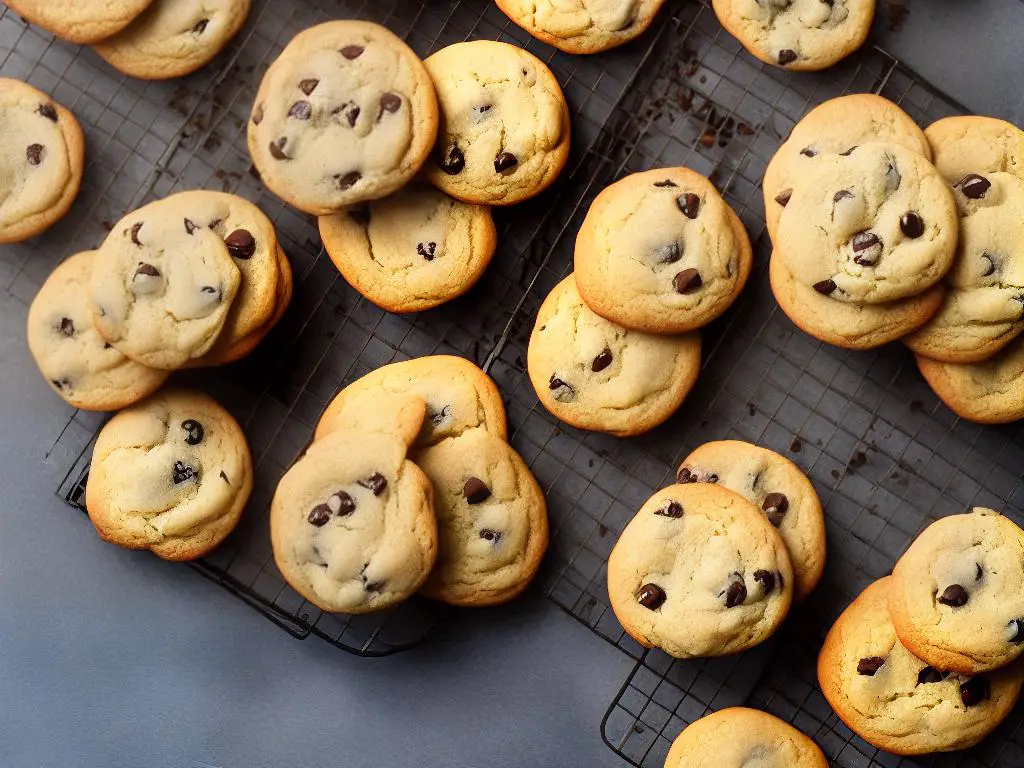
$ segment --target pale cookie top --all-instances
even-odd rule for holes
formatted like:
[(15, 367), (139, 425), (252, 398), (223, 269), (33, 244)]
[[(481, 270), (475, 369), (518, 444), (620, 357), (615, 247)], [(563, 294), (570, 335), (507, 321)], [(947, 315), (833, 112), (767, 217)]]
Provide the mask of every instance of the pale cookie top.
[(406, 458), (406, 444), (389, 435), (341, 430), (313, 443), (307, 452), (280, 480), (270, 509), (271, 539), (275, 560), (283, 576), (303, 597), (324, 610), (357, 613), (379, 610), (412, 596), (433, 567), (438, 547), (430, 483), (418, 467)]
[(385, 199), (347, 208), (318, 220), (321, 237), (330, 257), (347, 281), (372, 302), (392, 312), (412, 312), (426, 310), (459, 296), (473, 285), (490, 262), (498, 240), (489, 207), (461, 202), (428, 185), (412, 184)]
[(858, 145), (869, 142), (881, 142), (898, 144), (927, 158), (931, 157), (930, 145), (920, 127), (898, 105), (883, 97), (867, 92), (842, 96), (825, 101), (808, 112), (793, 128), (788, 138), (771, 159), (765, 171), (762, 185), (768, 232), (774, 240), (779, 216), (792, 194), (793, 187), (800, 183), (805, 172), (819, 163), (821, 157), (845, 152)]
[(52, 272), (33, 301), (28, 313), (27, 338), (30, 350), (41, 373), (60, 397), (76, 407), (88, 410), (115, 410), (125, 407), (158, 389), (167, 377), (167, 372), (146, 367), (133, 361), (108, 344), (96, 331), (88, 305), (87, 294), (95, 252), (87, 251), (69, 257)]
[(952, 116), (933, 122), (924, 132), (932, 148), (936, 167), (950, 183), (955, 183), (970, 173), (986, 174), (1004, 172), (1024, 179), (1024, 131), (1010, 123), (990, 117), (974, 116)]
[(66, 40), (76, 43), (92, 43), (111, 36), (132, 22), (153, 0), (5, 0), (7, 6), (32, 23), (36, 24)]
[(0, 243), (15, 242), (38, 232), (63, 213), (70, 204), (79, 188), (84, 158), (84, 142), (81, 129), (71, 113), (51, 100), (46, 94), (21, 81), (0, 77)]
[(738, 39), (750, 53), (767, 63), (793, 70), (820, 70), (832, 65), (861, 46), (867, 37), (875, 10), (874, 0), (756, 0), (713, 0), (714, 11), (725, 28)]
[(544, 495), (529, 469), (517, 452), (503, 440), (478, 428), (419, 451), (414, 458), (433, 484), (439, 539), (438, 564), (422, 590), (426, 595), (456, 605), (482, 606), (506, 602), (522, 592), (536, 573), (548, 543), (548, 520)]
[(705, 483), (670, 486), (654, 494), (625, 528), (608, 560), (608, 582), (611, 607), (627, 632), (646, 647), (658, 647), (677, 658), (729, 655), (753, 647), (771, 635), (787, 615), (792, 600), (793, 572), (784, 542), (763, 513), (747, 499), (725, 488)]
[(631, 40), (646, 30), (665, 0), (542, 0), (535, 2), (524, 0), (498, 0), (498, 6), (516, 23), (535, 37), (566, 52), (580, 54), (600, 52)]
[(938, 282), (952, 265), (957, 241), (957, 209), (953, 194), (945, 180), (923, 156), (894, 144), (869, 143), (857, 146), (847, 154), (828, 156), (804, 174), (780, 218), (775, 250), (794, 276), (834, 301), (852, 303), (881, 303), (916, 295)]
[(119, 220), (96, 254), (89, 292), (95, 323), (102, 336), (126, 355), (146, 365), (171, 370), (209, 351), (223, 328), (240, 283), (240, 272), (219, 234), (190, 220), (193, 207), (187, 199), (176, 196), (144, 206)]
[(1020, 336), (994, 356), (980, 362), (959, 364), (939, 362), (916, 354), (916, 361), (920, 372), (937, 395), (949, 408), (963, 418), (980, 423), (1007, 423), (1024, 417), (1024, 340)]
[(823, 694), (842, 720), (869, 743), (893, 753), (910, 755), (961, 749), (974, 745), (995, 728), (1015, 704), (1023, 677), (1019, 666), (1008, 667), (987, 675), (970, 678), (953, 673), (945, 674), (915, 657), (899, 642), (889, 617), (887, 601), (891, 578), (884, 578), (869, 585), (838, 619), (827, 636), (818, 659), (818, 677)]
[(1008, 173), (965, 174), (954, 188), (960, 214), (957, 254), (953, 266), (945, 276), (946, 296), (941, 309), (930, 322), (904, 341), (914, 352), (945, 362), (975, 362), (991, 356), (1024, 331), (1024, 179)]
[(528, 348), (527, 363), (530, 377), (541, 403), (556, 417), (577, 427), (626, 436), (642, 433), (665, 421), (680, 405), (695, 383), (700, 369), (701, 336), (695, 332), (673, 336), (654, 335), (630, 330), (604, 319), (589, 309), (580, 296), (574, 275), (570, 274), (552, 290), (540, 308)]
[(970, 513), (945, 517), (932, 524), (920, 534), (896, 564), (889, 587), (889, 606), (892, 619), (901, 642), (923, 660), (941, 669), (951, 669), (967, 674), (976, 674), (1008, 664), (1024, 652), (1024, 532), (1011, 520), (992, 510), (976, 507)]
[(553, 182), (565, 163), (569, 151), (570, 133), (568, 109), (559, 83), (546, 65), (533, 55), (511, 44), (480, 40), (449, 45), (424, 61), (437, 89), (441, 115), (435, 155), (427, 166), (429, 180), (448, 194), (468, 202), (507, 205), (532, 197)]
[(699, 328), (719, 316), (733, 302), (749, 276), (752, 256), (749, 240), (741, 223), (707, 178), (687, 168), (666, 168), (631, 174), (604, 189), (593, 202), (578, 233), (575, 248), (575, 272), (580, 293), (591, 309), (604, 317), (632, 329), (655, 333), (678, 333)]
[(789, 552), (794, 572), (794, 600), (801, 600), (811, 592), (820, 580), (824, 568), (826, 555), (825, 526), (820, 500), (811, 482), (797, 465), (774, 451), (741, 441), (726, 440), (707, 443), (699, 447), (683, 460), (677, 472), (677, 482), (681, 484), (703, 482), (715, 483), (740, 494), (758, 506), (772, 525), (777, 528)]
[(731, 707), (707, 715), (687, 726), (674, 741), (665, 762), (665, 768), (829, 768), (828, 761), (822, 752), (810, 738), (787, 723), (767, 713), (742, 707)]
[[(328, 406), (318, 422), (315, 435), (317, 439), (336, 428), (351, 398), (358, 394), (383, 392), (398, 395), (412, 395), (426, 402), (426, 415), (417, 445), (430, 445), (478, 427), (503, 440), (508, 437), (505, 410), (500, 393), (493, 381), (478, 367), (464, 358), (445, 355), (435, 355), (389, 364), (368, 373), (339, 392)], [(391, 432), (400, 435), (404, 431), (397, 425)]]
[(103, 538), (123, 546), (148, 549), (166, 559), (193, 559), (211, 549), (233, 529), (252, 488), (252, 462), (246, 440), (235, 420), (215, 400), (199, 392), (173, 391), (160, 393), (119, 413), (101, 429), (94, 449), (87, 488), (86, 503), (90, 517)]
[(250, 154), (265, 183), (276, 194), (299, 209), (317, 215), (327, 215), (347, 205), (386, 196), (403, 186), (416, 174), (434, 144), (437, 127), (437, 102), (431, 78), (415, 53), (397, 37), (381, 25), (358, 21), (334, 21), (309, 28), (295, 36), (268, 70), (257, 94), (247, 134)]

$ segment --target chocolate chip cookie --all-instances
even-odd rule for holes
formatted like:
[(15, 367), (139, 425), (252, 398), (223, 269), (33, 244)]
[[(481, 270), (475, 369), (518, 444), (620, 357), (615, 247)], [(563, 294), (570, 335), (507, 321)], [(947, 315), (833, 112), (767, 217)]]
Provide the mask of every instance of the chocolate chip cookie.
[(243, 433), (231, 415), (209, 396), (196, 391), (170, 391), (159, 393), (117, 414), (101, 429), (93, 452), (86, 492), (86, 504), (89, 516), (103, 540), (133, 549), (147, 549), (167, 560), (191, 560), (202, 556), (218, 545), (235, 528), (252, 489), (253, 473), (250, 452)]
[(652, 495), (623, 531), (608, 560), (608, 581), (610, 604), (627, 633), (646, 647), (657, 647), (678, 658), (717, 656), (735, 653), (757, 645), (773, 633), (788, 613), (792, 598), (793, 572), (784, 542), (773, 525), (756, 505), (734, 492), (710, 483), (672, 485)]
[(84, 165), (84, 139), (80, 126), (70, 112), (33, 87), (19, 80), (0, 78), (0, 244), (18, 242), (44, 231), (65, 214), (78, 193)]
[(553, 182), (567, 161), (570, 142), (569, 111), (559, 83), (546, 65), (533, 55), (509, 43), (481, 40), (451, 44), (424, 61), (436, 88), (442, 116), (435, 151), (426, 169), (429, 180), (447, 194), (470, 203), (505, 205), (518, 203), (541, 192)]
[(480, 277), (492, 258), (497, 242), (496, 232), (489, 207), (459, 201), (428, 185), (413, 184), (384, 199), (349, 207), (319, 220), (320, 235), (331, 259), (348, 282), (373, 303), (391, 312), (407, 313), (430, 309), (465, 293)]
[(70, 42), (84, 44), (97, 42), (113, 35), (132, 22), (153, 0), (68, 0), (6, 0), (6, 5), (29, 22), (37, 25)]
[(875, 0), (757, 0), (713, 0), (712, 6), (720, 22), (753, 56), (771, 65), (797, 71), (821, 70), (834, 64), (860, 47), (866, 39), (874, 16)]
[(962, 418), (982, 424), (1001, 424), (1024, 418), (1024, 337), (1018, 337), (993, 357), (974, 363), (944, 363), (919, 355), (915, 356), (919, 370), (936, 395), (955, 413)]
[(133, 361), (108, 344), (95, 329), (87, 301), (87, 292), (95, 252), (87, 251), (70, 257), (56, 268), (47, 279), (33, 301), (28, 313), (27, 336), (29, 348), (43, 377), (49, 382), (56, 394), (75, 407), (95, 411), (110, 411), (124, 408), (156, 391), (167, 378), (168, 372), (146, 367)]
[(912, 755), (963, 749), (978, 743), (1005, 718), (1018, 698), (1024, 674), (1021, 667), (1016, 665), (975, 677), (940, 671), (916, 657), (900, 643), (889, 617), (888, 602), (891, 578), (884, 578), (869, 585), (838, 619), (827, 636), (818, 659), (818, 680), (823, 694), (842, 721), (868, 743), (897, 755)]
[(536, 3), (523, 0), (498, 0), (497, 5), (511, 20), (538, 39), (568, 53), (577, 54), (591, 54), (607, 50), (630, 41), (645, 32), (665, 0), (573, 0), (567, 3), (559, 0), (542, 0)]
[(794, 573), (793, 600), (802, 600), (817, 586), (823, 572), (826, 556), (825, 524), (821, 503), (811, 482), (796, 464), (771, 450), (741, 441), (725, 440), (707, 443), (699, 447), (683, 460), (677, 472), (677, 482), (681, 484), (710, 482), (737, 492), (758, 506), (782, 537), (790, 557)]
[(439, 539), (437, 565), (422, 589), (425, 595), (454, 605), (483, 606), (507, 602), (522, 592), (536, 573), (548, 543), (547, 509), (544, 495), (525, 462), (504, 440), (480, 429), (474, 429), (418, 451), (413, 458), (433, 484)]
[(1008, 122), (984, 116), (952, 116), (933, 122), (924, 132), (933, 151), (935, 165), (950, 183), (954, 184), (969, 174), (1009, 173), (1024, 179), (1024, 131)]
[(364, 613), (383, 609), (409, 597), (421, 586), (434, 564), (437, 551), (437, 535), (430, 483), (418, 467), (406, 458), (407, 445), (391, 435), (341, 430), (314, 442), (304, 456), (283, 476), (275, 492), (270, 513), (271, 541), (276, 564), (288, 583), (307, 600), (325, 611)]
[(308, 213), (325, 216), (351, 204), (384, 197), (405, 185), (417, 173), (434, 144), (438, 120), (437, 101), (430, 76), (416, 54), (388, 29), (370, 22), (347, 20), (320, 24), (297, 34), (267, 71), (257, 94), (248, 127), (248, 144), (251, 156), (265, 184), (282, 199)]
[(556, 417), (576, 427), (624, 436), (640, 434), (664, 422), (682, 403), (696, 382), (700, 367), (701, 336), (695, 332), (674, 336), (662, 336), (633, 331), (606, 320), (589, 309), (580, 296), (574, 275), (570, 275), (553, 289), (540, 308), (528, 347), (527, 364), (531, 381), (542, 404)]
[(665, 768), (778, 768), (830, 768), (823, 753), (810, 738), (787, 723), (767, 713), (742, 707), (731, 707), (706, 715), (687, 726), (674, 741), (665, 762)]
[(896, 564), (889, 587), (889, 611), (900, 642), (916, 656), (939, 669), (971, 674), (986, 672), (1011, 663), (1024, 651), (1024, 531), (1009, 519), (990, 509), (975, 508), (968, 513), (941, 518), (923, 531)]
[(604, 189), (593, 202), (578, 233), (575, 246), (575, 274), (581, 296), (595, 313), (626, 328), (651, 333), (681, 333), (699, 328), (715, 319), (731, 305), (745, 284), (751, 270), (752, 254), (750, 242), (742, 223), (707, 178), (687, 168), (666, 168), (631, 174)]

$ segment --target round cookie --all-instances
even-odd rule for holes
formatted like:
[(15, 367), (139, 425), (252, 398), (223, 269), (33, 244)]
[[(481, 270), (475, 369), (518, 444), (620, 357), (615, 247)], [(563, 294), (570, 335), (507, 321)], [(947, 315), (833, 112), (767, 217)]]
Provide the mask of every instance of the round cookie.
[(787, 614), (792, 600), (793, 572), (784, 542), (759, 508), (738, 494), (710, 483), (672, 485), (652, 495), (623, 531), (608, 560), (608, 585), (611, 608), (628, 634), (646, 647), (657, 647), (678, 658), (718, 656), (740, 652), (761, 643), (775, 631)]
[(147, 549), (167, 560), (190, 560), (203, 556), (219, 544), (234, 528), (249, 497), (253, 480), (251, 455), (243, 433), (231, 415), (209, 396), (195, 391), (161, 392), (117, 414), (101, 429), (93, 452), (86, 492), (86, 506), (91, 519), (102, 539), (131, 549)]
[(953, 264), (958, 234), (956, 201), (946, 181), (923, 156), (894, 144), (861, 144), (844, 154), (825, 157), (802, 176), (780, 218), (775, 253), (801, 282), (836, 302), (877, 304), (918, 295), (939, 281)]
[[(332, 431), (343, 421), (343, 414), (350, 399), (365, 392), (415, 396), (426, 402), (426, 417), (417, 445), (428, 446), (478, 427), (501, 440), (507, 440), (506, 414), (500, 393), (493, 381), (479, 368), (464, 358), (445, 355), (435, 355), (389, 364), (368, 373), (339, 392), (324, 411), (316, 427), (315, 440)], [(391, 432), (402, 433), (402, 428), (396, 427)]]
[(112, 411), (124, 408), (156, 391), (167, 378), (168, 372), (146, 367), (129, 359), (107, 343), (96, 331), (86, 297), (95, 252), (87, 251), (70, 256), (52, 272), (37, 294), (28, 312), (27, 337), (29, 348), (42, 375), (60, 397), (73, 406), (92, 411)]
[(497, 242), (496, 232), (489, 208), (459, 201), (428, 185), (413, 184), (384, 199), (344, 209), (337, 213), (319, 218), (320, 234), (329, 255), (345, 279), (358, 291), (375, 304), (391, 312), (407, 313), (430, 309), (465, 293), (480, 277), (492, 258)]
[(697, 329), (715, 319), (734, 301), (745, 284), (752, 266), (751, 243), (741, 222), (708, 179), (687, 168), (666, 168), (631, 174), (604, 189), (593, 202), (581, 226), (575, 245), (575, 273), (580, 294), (594, 312), (624, 327), (649, 333), (675, 334)]
[(660, 336), (629, 330), (605, 319), (590, 310), (579, 295), (574, 275), (570, 274), (552, 290), (540, 308), (527, 351), (527, 364), (530, 377), (541, 404), (557, 418), (578, 428), (606, 432), (620, 436), (631, 436), (645, 432), (664, 422), (678, 409), (696, 382), (700, 367), (701, 339), (697, 332), (673, 336)]
[(408, 46), (386, 28), (370, 22), (348, 20), (323, 23), (296, 34), (268, 70), (261, 83), (248, 126), (248, 144), (251, 157), (265, 184), (277, 195), (300, 210), (316, 215), (327, 215), (343, 207), (392, 194), (413, 178), (428, 156), (437, 134), (438, 112), (434, 86), (422, 62)]
[(591, 54), (607, 50), (633, 40), (648, 28), (665, 0), (574, 0), (568, 3), (557, 0), (541, 0), (537, 2), (522, 0), (497, 0), (498, 7), (515, 23), (534, 37), (565, 52), (575, 54)]
[(780, 307), (790, 320), (803, 331), (824, 342), (849, 349), (871, 349), (902, 337), (921, 327), (939, 310), (944, 292), (941, 283), (916, 296), (882, 304), (854, 304), (834, 301), (794, 278), (778, 256), (773, 252), (769, 266), (769, 275), (772, 291)]
[(430, 573), (437, 555), (437, 534), (430, 483), (421, 470), (406, 457), (407, 445), (391, 435), (340, 430), (313, 443), (305, 455), (283, 476), (275, 492), (270, 511), (271, 541), (276, 564), (288, 583), (307, 600), (325, 611), (364, 613), (384, 609), (413, 595)]
[(98, 331), (108, 342), (136, 361), (155, 368), (173, 369), (210, 351), (222, 331), (240, 283), (240, 272), (221, 237), (215, 231), (198, 225), (188, 217), (194, 213), (193, 205), (179, 195), (144, 206), (118, 221), (96, 254), (89, 289), (90, 305)]
[(426, 595), (453, 605), (484, 606), (507, 602), (522, 592), (536, 573), (548, 543), (547, 507), (543, 493), (529, 469), (517, 452), (503, 440), (481, 429), (475, 429), (420, 450), (414, 458), (433, 484), (439, 539), (437, 565), (421, 591)]
[(821, 579), (826, 559), (826, 540), (824, 516), (820, 500), (811, 482), (796, 464), (771, 450), (741, 441), (724, 440), (707, 443), (699, 447), (683, 460), (676, 474), (677, 484), (712, 482), (740, 494), (758, 506), (772, 525), (776, 527), (786, 546), (794, 572), (793, 597), (796, 602), (808, 596)]
[(116, 34), (94, 44), (93, 48), (105, 61), (124, 74), (146, 80), (161, 80), (185, 76), (208, 64), (240, 30), (250, 10), (250, 0), (155, 0), (131, 24)]
[(72, 114), (40, 91), (19, 80), (0, 78), (0, 244), (22, 241), (47, 229), (68, 211), (79, 190), (84, 164), (84, 138), (81, 128)]
[(828, 759), (810, 738), (789, 724), (767, 713), (742, 707), (731, 707), (706, 715), (687, 726), (674, 741), (666, 759), (665, 768), (829, 768)]
[(951, 183), (955, 183), (970, 173), (1008, 173), (1024, 179), (1024, 131), (1010, 123), (993, 118), (980, 116), (952, 116), (937, 121), (928, 126), (924, 133), (933, 151), (935, 165), (941, 174)]
[(900, 642), (917, 657), (937, 668), (975, 675), (1012, 663), (1024, 649), (1024, 531), (1007, 518), (990, 509), (975, 508), (969, 513), (942, 518), (925, 529), (896, 563), (889, 586), (889, 612)]
[(470, 203), (505, 205), (517, 203), (536, 195), (552, 183), (566, 164), (570, 143), (569, 110), (558, 81), (545, 64), (531, 54), (515, 46), (501, 42), (480, 40), (452, 44), (433, 54), (424, 62), (435, 84), (441, 113), (435, 153), (426, 167), (429, 180), (447, 194)]
[(1024, 418), (1024, 338), (1018, 337), (993, 357), (974, 363), (943, 363), (919, 355), (915, 356), (919, 370), (936, 395), (957, 415), (969, 421), (985, 424), (1001, 424)]
[(872, 93), (857, 93), (830, 99), (813, 108), (795, 125), (786, 141), (774, 155), (765, 170), (762, 186), (768, 233), (774, 242), (780, 215), (792, 194), (793, 187), (800, 183), (805, 172), (816, 165), (821, 157), (841, 153), (866, 142), (881, 142), (900, 145), (930, 160), (931, 149), (924, 133), (911, 117), (892, 101)]
[(7, 6), (29, 22), (37, 25), (70, 42), (82, 44), (94, 43), (115, 34), (133, 21), (154, 0), (120, 0), (116, 2), (109, 0), (4, 0)]
[(712, 6), (720, 22), (751, 54), (765, 63), (795, 71), (821, 70), (834, 64), (860, 47), (868, 36), (875, 9), (875, 0), (834, 0), (828, 3), (821, 0), (713, 0)]
[(940, 310), (925, 326), (904, 340), (908, 347), (917, 354), (944, 362), (963, 363), (975, 362), (989, 358), (1024, 331), (1024, 180), (1007, 172), (966, 175), (967, 183), (959, 183), (954, 187), (960, 215), (957, 251), (953, 266), (944, 279), (946, 294)]
[(842, 721), (868, 743), (897, 755), (911, 755), (960, 750), (974, 745), (991, 732), (1012, 709), (1024, 680), (1022, 667), (1014, 665), (983, 676), (970, 678), (955, 674), (945, 675), (919, 659), (900, 644), (890, 620), (887, 604), (891, 578), (884, 578), (868, 586), (841, 615), (828, 633), (818, 658), (817, 670), (821, 691)]

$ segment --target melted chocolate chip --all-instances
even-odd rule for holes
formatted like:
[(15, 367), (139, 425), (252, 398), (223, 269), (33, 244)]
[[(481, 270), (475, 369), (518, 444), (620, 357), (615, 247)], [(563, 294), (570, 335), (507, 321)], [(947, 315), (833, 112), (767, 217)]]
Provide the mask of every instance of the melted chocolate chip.
[(740, 574), (735, 573), (730, 576), (731, 581), (724, 592), (725, 602), (725, 606), (728, 608), (736, 607), (743, 604), (747, 596), (747, 588)]
[(138, 234), (143, 226), (143, 222), (138, 222), (131, 227), (130, 234), (130, 238), (133, 243), (140, 247), (143, 245), (138, 238)]
[(717, 483), (719, 479), (718, 474), (707, 472), (702, 472), (698, 470), (693, 470), (684, 466), (677, 471), (676, 480), (678, 484), (688, 484), (702, 482), (713, 483)]
[(456, 143), (452, 143), (447, 148), (443, 156), (440, 164), (443, 171), (450, 175), (457, 175), (465, 168), (465, 159), (463, 153)]
[(174, 484), (179, 484), (185, 482), (194, 478), (198, 479), (199, 473), (196, 469), (183, 463), (182, 461), (176, 461), (173, 467), (172, 474), (172, 480)]
[(369, 477), (358, 481), (359, 485), (371, 491), (375, 497), (383, 494), (387, 487), (387, 481), (385, 477), (379, 473), (375, 473)]
[(346, 517), (352, 514), (356, 509), (357, 505), (356, 501), (350, 494), (343, 490), (339, 490), (328, 499), (327, 503), (328, 507), (340, 517)]
[(184, 226), (187, 234), (191, 235), (198, 229), (197, 225), (188, 218), (184, 218)]
[(432, 261), (435, 257), (436, 249), (436, 242), (421, 243), (423, 242), (417, 244), (416, 250), (418, 255), (419, 255), (428, 261)]
[(995, 260), (991, 254), (986, 252), (981, 255), (981, 258), (987, 260), (987, 264), (981, 276), (991, 276), (996, 270)]
[(1007, 638), (1009, 642), (1016, 644), (1024, 643), (1024, 619), (1014, 619), (1009, 622), (1007, 626)]
[(812, 286), (814, 290), (824, 295), (829, 295), (835, 291), (837, 287), (836, 283), (832, 279), (827, 279), (816, 283)]
[(654, 186), (660, 188), (674, 188), (678, 186), (677, 184), (670, 180), (663, 180), (655, 183), (654, 182)]
[(393, 93), (389, 92), (382, 95), (380, 101), (380, 110), (378, 114), (378, 120), (385, 113), (395, 113), (401, 108), (402, 102), (401, 97)]
[(693, 268), (689, 268), (677, 273), (673, 279), (673, 285), (677, 293), (682, 294), (686, 294), (691, 293), (699, 289), (702, 285), (702, 279), (697, 269)]
[(783, 49), (779, 51), (778, 58), (778, 63), (784, 66), (793, 62), (798, 58), (798, 54), (794, 51), (790, 49)]
[(854, 235), (852, 242), (852, 249), (855, 255), (854, 262), (863, 266), (873, 266), (879, 261), (882, 250), (882, 244), (880, 238), (874, 233), (867, 231), (863, 231)]
[(252, 113), (251, 117), (253, 124), (258, 125), (262, 122), (264, 115), (264, 111), (265, 109), (264, 104), (261, 103), (256, 105)]
[(678, 207), (683, 214), (688, 218), (692, 220), (698, 216), (700, 207), (700, 197), (694, 193), (687, 193), (678, 197), (676, 201)]
[(857, 149), (857, 144), (838, 154), (841, 156), (848, 157)]
[(304, 121), (309, 120), (312, 115), (312, 106), (309, 101), (301, 100), (296, 102), (292, 105), (287, 113), (289, 117)]
[(591, 365), (592, 372), (600, 372), (607, 368), (613, 361), (613, 353), (606, 347), (603, 351), (594, 358)]
[(800, 154), (809, 158), (815, 157), (819, 154), (817, 150), (811, 147), (805, 147), (800, 150)]
[(69, 338), (74, 336), (75, 330), (73, 321), (67, 317), (62, 317), (59, 324), (58, 328), (61, 333)]
[(219, 477), (227, 484), (230, 486), (230, 482), (228, 477), (222, 469), (219, 473)]
[(486, 500), (491, 496), (491, 491), (483, 481), (475, 477), (471, 477), (466, 480), (463, 490), (463, 494), (468, 504), (473, 505), (481, 503)]
[(938, 598), (938, 602), (951, 607), (960, 607), (964, 605), (968, 602), (968, 594), (965, 588), (958, 584), (954, 584), (947, 587)]
[(953, 186), (959, 188), (962, 193), (967, 197), (971, 199), (980, 199), (984, 197), (991, 184), (986, 178), (978, 174), (971, 173), (966, 175)]
[(519, 163), (516, 156), (508, 152), (501, 152), (495, 157), (494, 164), (494, 168), (496, 172), (500, 173), (513, 168)]
[(776, 582), (776, 574), (770, 571), (762, 569), (758, 569), (753, 573), (754, 580), (761, 585), (765, 594), (769, 594), (774, 590)]
[(481, 104), (473, 108), (475, 112), (481, 115), (489, 112), (492, 108), (492, 104)]
[(48, 103), (38, 105), (36, 112), (45, 118), (58, 123), (58, 114), (54, 105)]
[(554, 393), (553, 398), (560, 402), (570, 402), (575, 399), (575, 390), (571, 385), (552, 374), (549, 380), (549, 389)]
[(960, 685), (960, 692), (962, 701), (965, 706), (970, 707), (978, 704), (990, 698), (990, 688), (988, 680), (984, 677), (979, 676), (969, 679)]
[(479, 538), (483, 539), (492, 543), (499, 541), (502, 535), (501, 532), (490, 529), (482, 529), (479, 533)]
[(983, 575), (983, 570), (981, 564), (976, 562), (976, 573), (975, 580), (980, 581)]
[(682, 517), (684, 513), (682, 505), (675, 501), (670, 501), (665, 507), (655, 510), (653, 514), (665, 517), (677, 519)]
[(666, 601), (666, 594), (660, 586), (652, 583), (642, 585), (638, 593), (637, 598), (638, 602), (643, 606), (653, 611), (660, 607)]
[(833, 196), (833, 204), (837, 203), (845, 199), (851, 199), (854, 197), (853, 193), (848, 190), (843, 189), (836, 192)]
[(365, 50), (363, 46), (352, 44), (353, 45), (348, 45), (340, 49), (340, 53), (348, 60), (353, 60), (359, 57)]
[(920, 670), (917, 680), (917, 685), (936, 683), (940, 682), (944, 679), (944, 675), (933, 667), (927, 666)]
[(45, 147), (40, 144), (30, 144), (26, 150), (26, 157), (29, 164), (33, 166), (38, 166), (42, 161), (45, 154)]
[(334, 177), (339, 189), (346, 190), (352, 187), (362, 179), (361, 173), (357, 171), (351, 171), (344, 174), (339, 174)]
[(287, 137), (281, 137), (269, 143), (269, 151), (273, 158), (280, 160), (285, 160), (289, 159), (284, 151), (284, 147), (287, 142)]
[(317, 527), (321, 527), (329, 521), (331, 516), (331, 509), (325, 504), (320, 504), (311, 509), (307, 517), (307, 521), (311, 524)]
[(784, 207), (788, 204), (792, 196), (793, 191), (790, 187), (789, 189), (785, 189), (778, 193), (774, 199), (779, 204)]
[(857, 666), (857, 670), (858, 674), (866, 676), (872, 676), (885, 664), (885, 659), (878, 657), (867, 657), (859, 660)]
[(160, 277), (161, 273), (157, 268), (152, 265), (145, 263), (140, 263), (135, 272), (135, 276)]
[(192, 445), (199, 445), (203, 440), (205, 435), (205, 431), (201, 423), (193, 419), (189, 419), (181, 422), (181, 427), (185, 432), (185, 439), (187, 444)]
[(318, 85), (320, 81), (314, 78), (304, 79), (299, 82), (299, 89), (307, 96), (311, 95)]
[(779, 527), (785, 514), (788, 510), (789, 503), (787, 498), (784, 494), (775, 492), (767, 495), (763, 501), (762, 508), (772, 525), (776, 527)]
[(900, 229), (905, 236), (916, 239), (923, 235), (924, 231), (924, 223), (922, 219), (916, 212), (909, 211), (900, 218)]
[(244, 229), (236, 229), (227, 236), (224, 241), (227, 248), (231, 256), (236, 259), (243, 260), (249, 260), (254, 254), (256, 246), (256, 241), (252, 234), (248, 231)]
[(350, 127), (354, 127), (360, 113), (360, 107), (352, 101), (349, 101), (331, 111), (333, 116), (343, 115), (346, 121)]

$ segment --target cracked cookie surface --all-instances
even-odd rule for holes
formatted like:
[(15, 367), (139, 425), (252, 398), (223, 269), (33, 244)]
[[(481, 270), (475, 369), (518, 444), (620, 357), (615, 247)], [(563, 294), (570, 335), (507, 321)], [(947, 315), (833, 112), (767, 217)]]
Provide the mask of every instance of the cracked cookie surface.
[(596, 53), (626, 43), (643, 33), (650, 25), (665, 0), (551, 0), (497, 0), (498, 7), (514, 22), (535, 37), (567, 53), (580, 54)]
[(116, 33), (132, 22), (154, 0), (6, 0), (6, 5), (30, 22), (39, 26), (68, 41), (81, 44), (97, 42)]

